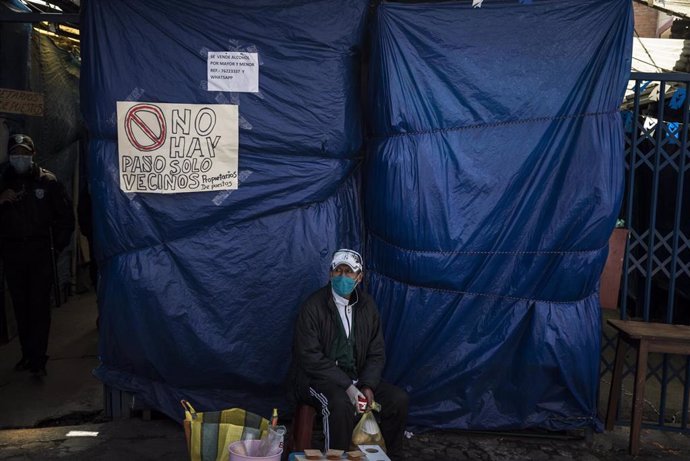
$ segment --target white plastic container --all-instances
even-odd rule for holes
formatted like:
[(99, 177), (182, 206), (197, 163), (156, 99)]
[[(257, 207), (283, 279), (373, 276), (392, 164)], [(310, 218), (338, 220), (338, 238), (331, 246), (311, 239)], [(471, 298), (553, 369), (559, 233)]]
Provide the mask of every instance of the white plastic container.
[(246, 455), (245, 446), (251, 454), (261, 443), (261, 440), (248, 440), (246, 441), (238, 441), (230, 444), (228, 448), (229, 454), (229, 461), (280, 461), (283, 449), (280, 449), (275, 453), (268, 456), (260, 457)]
[(363, 452), (366, 456), (366, 461), (391, 461), (384, 451), (377, 445), (358, 445), (359, 450)]

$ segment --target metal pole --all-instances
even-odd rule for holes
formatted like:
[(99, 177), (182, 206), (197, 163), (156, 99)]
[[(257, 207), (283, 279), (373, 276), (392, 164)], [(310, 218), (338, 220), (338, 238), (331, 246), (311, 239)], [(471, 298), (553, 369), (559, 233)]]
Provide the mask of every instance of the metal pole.
[(660, 86), (657, 115), (657, 122), (655, 136), (655, 150), (653, 172), (652, 195), (650, 206), (650, 212), (648, 232), (647, 257), (643, 318), (648, 323), (650, 311), (653, 267), (656, 224), (656, 218), (660, 170), (660, 165), (662, 134), (664, 130), (663, 123), (665, 99), (665, 81), (660, 81)]
[(684, 390), (682, 407), (681, 424), (681, 429), (687, 429), (688, 425), (688, 413), (690, 390), (690, 356), (686, 360), (685, 369), (685, 373)]
[(62, 299), (61, 298), (61, 293), (60, 284), (57, 267), (57, 258), (55, 253), (54, 242), (53, 229), (49, 227), (50, 253), (53, 279), (55, 303), (55, 307), (60, 307)]
[(81, 233), (79, 228), (77, 216), (77, 210), (79, 198), (79, 185), (80, 177), (79, 173), (80, 153), (80, 145), (77, 141), (76, 150), (76, 159), (74, 163), (74, 167), (72, 181), (72, 204), (73, 218), (76, 222), (75, 229), (72, 239), (73, 245), (72, 244), (71, 264), (70, 285), (71, 293), (76, 293), (77, 287), (77, 267), (79, 251), (80, 247), (79, 246)]
[[(636, 80), (634, 94), (634, 107), (632, 123), (632, 129), (629, 162), (627, 204), (625, 223), (631, 233), (635, 232), (632, 228), (632, 220), (634, 193), (636, 162), (636, 158), (639, 130), (638, 126), (640, 98), (640, 80)], [(623, 320), (627, 320), (627, 300), (628, 296), (630, 237), (626, 241), (626, 248), (624, 253), (622, 294), (620, 314)]]
[(683, 106), (682, 136), (676, 193), (676, 202), (673, 228), (672, 249), (669, 286), (669, 296), (668, 300), (666, 322), (673, 323), (673, 315), (675, 300), (675, 291), (677, 272), (677, 263), (681, 216), (683, 208), (683, 200), (685, 169), (686, 164), (687, 150), (689, 114), (690, 94), (690, 84), (686, 83), (685, 87), (686, 93), (686, 97)]
[(62, 23), (79, 23), (80, 19), (80, 13), (45, 13), (23, 12), (4, 11), (0, 13), (0, 23), (37, 23), (41, 22)]

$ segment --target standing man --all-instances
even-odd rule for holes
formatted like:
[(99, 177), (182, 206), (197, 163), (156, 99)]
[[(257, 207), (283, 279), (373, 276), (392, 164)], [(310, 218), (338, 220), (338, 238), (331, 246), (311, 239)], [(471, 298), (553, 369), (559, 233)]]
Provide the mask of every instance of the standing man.
[(3, 260), (8, 287), (13, 302), (23, 357), (15, 366), (15, 371), (28, 370), (36, 376), (46, 376), (47, 348), (51, 317), (50, 308), (50, 291), (53, 279), (52, 272), (51, 238), (56, 255), (67, 246), (74, 228), (74, 220), (72, 206), (64, 188), (52, 173), (37, 166), (32, 160), (35, 153), (34, 143), (30, 137), (22, 134), (10, 135), (8, 147), (9, 164), (0, 179), (0, 255)]
[(389, 455), (394, 456), (401, 449), (408, 408), (408, 396), (404, 391), (380, 380), (385, 361), (385, 347), (377, 307), (372, 297), (357, 288), (363, 277), (363, 263), (361, 255), (354, 250), (342, 249), (335, 252), (330, 267), (330, 283), (310, 295), (301, 307), (294, 334), (292, 374), (294, 397), (300, 402), (306, 402), (321, 410), (326, 441), (326, 448), (348, 450), (357, 417), (357, 401), (366, 399), (367, 406), (375, 401), (381, 404), (380, 425)]

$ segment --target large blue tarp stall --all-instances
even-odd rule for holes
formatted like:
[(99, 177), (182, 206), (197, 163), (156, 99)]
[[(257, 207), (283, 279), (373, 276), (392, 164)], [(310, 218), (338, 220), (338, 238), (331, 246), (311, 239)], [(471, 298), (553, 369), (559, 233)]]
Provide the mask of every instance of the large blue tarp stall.
[[(326, 271), (333, 251), (340, 245), (360, 248), (358, 177), (361, 144), (359, 54), (368, 2), (361, 0), (229, 1), (189, 0), (91, 0), (83, 2), (81, 88), (83, 111), (90, 130), (90, 183), (95, 215), (95, 241), (99, 266), (100, 360), (96, 375), (110, 386), (133, 393), (138, 402), (181, 418), (180, 398), (186, 398), (203, 410), (238, 406), (268, 416), (271, 408), (284, 400), (283, 384), (289, 363), (292, 329), (299, 302), (328, 279)], [(168, 103), (239, 104), (239, 190), (231, 191), (164, 195), (123, 193), (119, 188), (116, 101), (128, 100)], [(246, 51), (260, 54), (259, 93), (225, 93), (207, 90), (207, 53), (211, 51)]]
[(381, 4), (377, 13), (370, 65), (370, 108), (373, 136), (368, 149), (365, 203), (370, 289), (381, 308), (388, 352), (386, 378), (404, 386), (411, 395), (410, 424), (438, 428), (507, 429), (538, 427), (556, 430), (599, 426), (596, 413), (601, 330), (597, 283), (607, 255), (607, 241), (615, 224), (623, 187), (623, 133), (618, 109), (630, 70), (633, 7), (628, 0), (577, 0), (520, 2), (513, 0), (486, 0), (474, 10), (469, 1), (438, 4)]
[[(621, 197), (623, 142), (618, 108), (630, 68), (632, 9), (628, 0), (486, 0), (476, 9), (468, 2), (379, 5), (372, 31), (369, 96), (371, 127), (364, 187), (368, 283), (382, 313), (389, 356), (384, 377), (410, 391), (410, 423), (421, 428), (596, 428), (600, 322), (597, 285)], [(134, 393), (139, 401), (179, 419), (178, 399), (187, 398), (202, 410), (238, 406), (266, 415), (283, 401), (293, 324), (300, 301), (325, 282), (330, 253), (339, 246), (361, 247), (358, 172), (361, 144), (359, 61), (368, 1), (277, 1), (88, 0), (82, 6), (82, 106), (91, 134), (89, 155), (97, 253), (101, 271), (99, 290), (101, 364), (95, 374), (110, 386)], [(122, 193), (119, 186), (115, 102), (129, 100), (169, 103), (240, 104), (239, 190), (166, 195)], [(207, 92), (208, 51), (257, 51), (260, 58), (260, 93)]]

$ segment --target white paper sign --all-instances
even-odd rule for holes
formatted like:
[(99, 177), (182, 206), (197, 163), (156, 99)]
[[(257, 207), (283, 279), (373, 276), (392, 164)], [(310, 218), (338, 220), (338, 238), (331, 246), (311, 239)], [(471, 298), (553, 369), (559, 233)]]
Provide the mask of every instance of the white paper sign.
[(208, 191), (238, 189), (238, 105), (173, 104), (117, 101), (117, 113), (120, 187), (124, 192), (157, 193), (201, 192)]
[(259, 70), (258, 53), (234, 52), (212, 52), (208, 51), (207, 69), (208, 91), (243, 92), (248, 92), (255, 93), (259, 91)]

